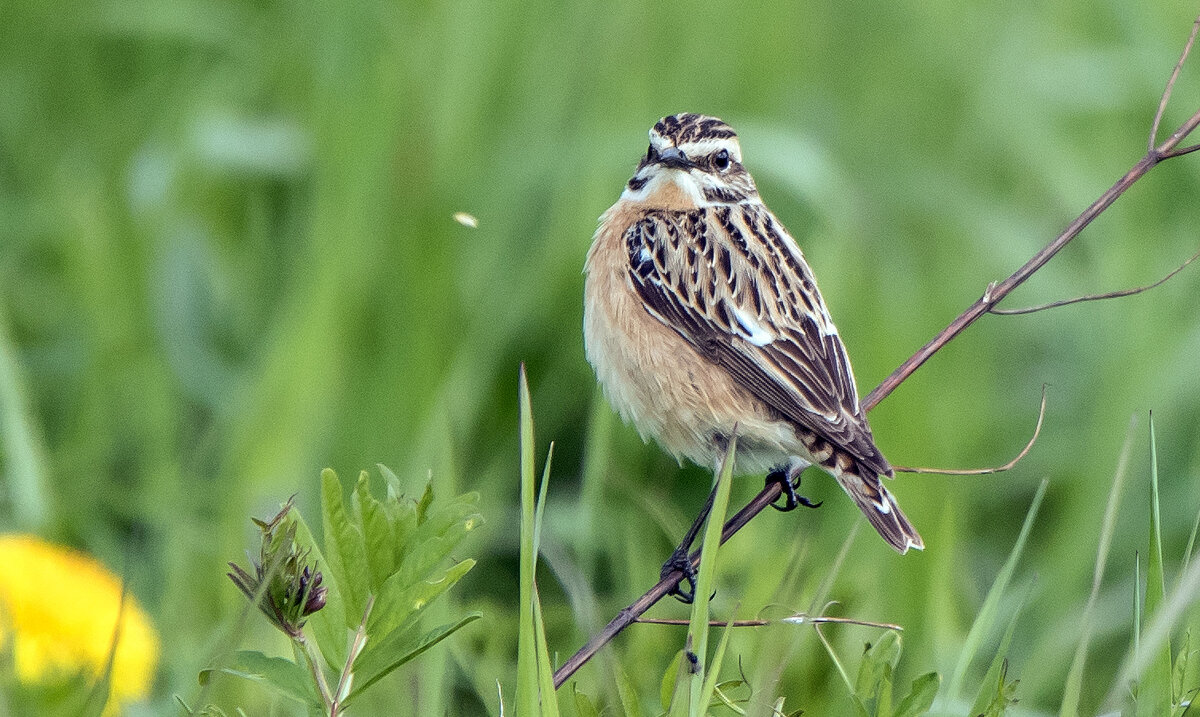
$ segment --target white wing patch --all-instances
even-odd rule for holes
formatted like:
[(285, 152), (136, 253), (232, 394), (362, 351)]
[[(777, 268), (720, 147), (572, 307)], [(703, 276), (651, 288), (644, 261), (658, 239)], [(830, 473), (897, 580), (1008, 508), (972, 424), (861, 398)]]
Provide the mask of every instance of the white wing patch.
[(744, 332), (744, 337), (753, 344), (760, 347), (766, 346), (775, 340), (775, 336), (759, 323), (756, 319), (740, 308), (733, 304), (729, 304), (735, 318)]

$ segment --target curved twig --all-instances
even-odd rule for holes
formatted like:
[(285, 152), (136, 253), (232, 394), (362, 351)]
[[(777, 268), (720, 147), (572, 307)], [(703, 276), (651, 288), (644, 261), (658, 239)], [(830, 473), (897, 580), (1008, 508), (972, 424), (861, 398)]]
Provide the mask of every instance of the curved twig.
[[(1200, 111), (1197, 111), (1166, 140), (1153, 148), (1082, 213), (1058, 236), (1004, 281), (990, 284), (982, 297), (958, 316), (942, 331), (902, 364), (860, 402), (864, 411), (869, 411), (885, 398), (936, 352), (982, 316), (1042, 267), (1137, 181), (1162, 161), (1192, 151), (1192, 146), (1178, 151), (1178, 144), (1200, 124)], [(554, 673), (554, 685), (559, 687), (609, 641), (668, 593), (683, 577), (682, 571), (674, 571), (662, 577), (658, 583), (623, 610)], [(772, 482), (724, 525), (721, 537), (722, 544), (780, 496), (779, 482)], [(1177, 67), (1182, 65), (1195, 40), (1200, 21), (1198, 17)], [(1164, 109), (1174, 83), (1175, 72), (1167, 86), (1159, 106)], [(690, 556), (692, 567), (698, 566), (700, 555), (698, 550)], [(1160, 121), (1161, 111), (1155, 118)]]
[[(1153, 120), (1147, 146), (1148, 152), (1154, 152), (1158, 133), (1163, 115), (1169, 102), (1175, 84), (1193, 45), (1200, 29), (1200, 16), (1194, 21), (1189, 38), (1184, 47), (1183, 51), (1172, 72), (1160, 100), (1160, 102)], [(1195, 148), (1189, 148), (1188, 152), (1200, 148), (1198, 144)]]
[(1022, 450), (1010, 461), (997, 467), (974, 469), (941, 469), (917, 467), (907, 467), (895, 465), (893, 467), (896, 472), (915, 474), (930, 474), (962, 476), (987, 475), (1006, 471), (1016, 466), (1030, 451), (1039, 437), (1043, 424), (1046, 406), (1046, 385), (1043, 383), (1041, 400), (1038, 419), (1032, 436)]
[[(798, 613), (784, 618), (769, 620), (765, 619), (724, 621), (710, 621), (708, 626), (717, 628), (732, 627), (758, 627), (781, 623), (800, 624), (823, 624), (830, 623), (855, 625), (902, 631), (902, 627), (896, 624), (870, 621), (848, 618), (828, 616), (813, 617), (803, 613)], [(640, 624), (647, 624), (681, 626), (687, 627), (691, 621), (683, 619), (648, 618), (640, 617), (634, 621)]]
[[(989, 309), (989, 313), (1000, 315), (1017, 315), (1028, 314), (1077, 303), (1124, 297), (1138, 294), (1160, 286), (1172, 278), (1193, 262), (1200, 257), (1200, 250), (1189, 258), (1185, 262), (1157, 281), (1151, 284), (1139, 287), (1077, 297), (1071, 299), (1061, 300), (1045, 304), (1017, 309), (1003, 309), (994, 307)], [(1200, 149), (1200, 145), (1196, 145), (1194, 149)]]

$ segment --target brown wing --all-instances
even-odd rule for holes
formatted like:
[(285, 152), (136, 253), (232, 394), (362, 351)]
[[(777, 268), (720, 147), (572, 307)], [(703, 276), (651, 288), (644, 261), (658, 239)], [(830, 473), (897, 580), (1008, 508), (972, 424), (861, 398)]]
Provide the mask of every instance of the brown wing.
[(764, 206), (733, 205), (679, 212), (653, 211), (626, 230), (625, 238), (630, 264), (629, 275), (648, 312), (684, 337), (699, 353), (726, 370), (741, 385), (781, 415), (839, 447), (879, 475), (891, 475), (891, 468), (877, 449), (860, 406), (848, 357), (798, 246)]

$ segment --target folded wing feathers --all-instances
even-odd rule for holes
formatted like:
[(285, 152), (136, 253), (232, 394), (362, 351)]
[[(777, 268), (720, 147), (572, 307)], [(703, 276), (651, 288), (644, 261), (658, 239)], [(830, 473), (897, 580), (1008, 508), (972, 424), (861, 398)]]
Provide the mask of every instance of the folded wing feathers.
[(736, 381), (782, 415), (851, 454), (863, 468), (882, 476), (893, 473), (875, 446), (868, 425), (860, 409), (852, 372), (842, 343), (826, 311), (812, 275), (794, 243), (765, 207), (744, 204), (740, 209), (712, 208), (684, 212), (653, 212), (630, 227), (625, 236), (630, 259), (630, 278), (649, 312), (688, 341), (699, 352), (730, 372)]

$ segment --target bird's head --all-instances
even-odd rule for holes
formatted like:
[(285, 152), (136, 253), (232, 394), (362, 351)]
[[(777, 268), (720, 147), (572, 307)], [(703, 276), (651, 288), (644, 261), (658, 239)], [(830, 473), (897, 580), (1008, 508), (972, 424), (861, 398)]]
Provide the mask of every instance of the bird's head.
[(623, 200), (670, 209), (686, 209), (725, 204), (734, 204), (758, 198), (753, 180), (742, 164), (742, 156), (736, 133), (723, 121), (714, 117), (684, 112), (661, 119), (649, 131), (649, 147), (622, 194)]

